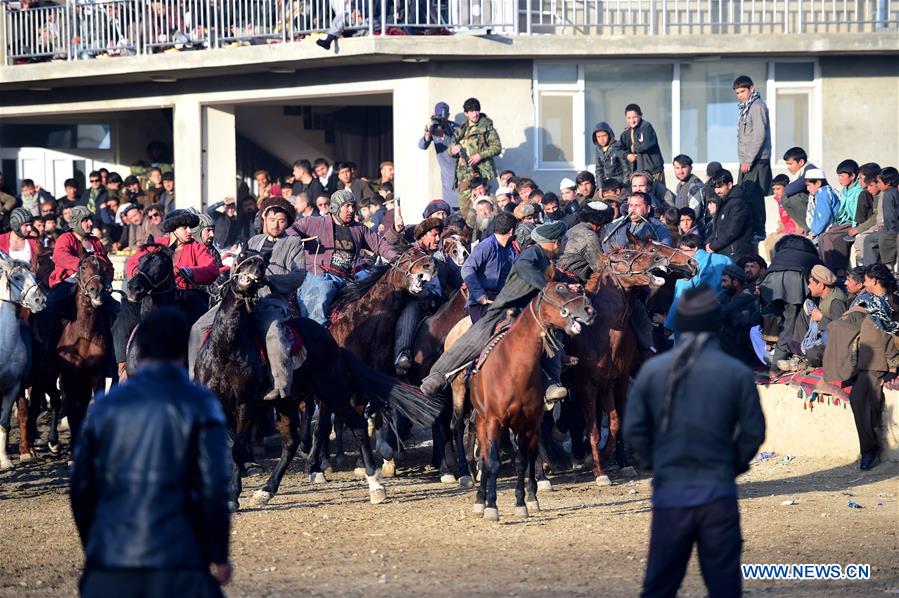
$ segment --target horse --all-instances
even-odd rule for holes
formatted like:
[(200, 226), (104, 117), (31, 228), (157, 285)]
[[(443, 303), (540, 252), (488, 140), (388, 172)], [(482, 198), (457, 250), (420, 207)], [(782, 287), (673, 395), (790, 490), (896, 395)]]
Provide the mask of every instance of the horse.
[[(43, 310), (46, 300), (35, 275), (31, 272), (27, 263), (13, 259), (4, 252), (0, 251), (0, 396), (3, 400), (0, 404), (0, 469), (11, 468), (12, 464), (7, 454), (7, 440), (11, 425), (11, 414), (13, 405), (27, 379), (30, 359), (29, 348), (23, 337), (23, 325), (16, 313), (18, 305), (34, 313)], [(27, 431), (27, 414), (30, 409), (22, 396), (19, 401), (18, 410), (20, 460), (25, 461), (33, 457)], [(24, 333), (31, 335), (26, 328)]]
[[(592, 471), (597, 485), (606, 486), (612, 483), (603, 468), (602, 460), (609, 458), (613, 449), (617, 449), (620, 466), (624, 474), (635, 474), (632, 468), (628, 468), (623, 448), (619, 443), (619, 433), (631, 372), (639, 357), (636, 337), (630, 323), (630, 318), (637, 295), (637, 288), (656, 287), (664, 284), (664, 280), (652, 272), (659, 271), (666, 272), (671, 269), (695, 271), (696, 262), (682, 251), (649, 241), (644, 243), (630, 236), (633, 249), (621, 249), (604, 256), (607, 266), (603, 271), (592, 274), (586, 285), (597, 316), (592, 326), (570, 342), (571, 354), (578, 358), (578, 362), (566, 375), (575, 403), (580, 405), (592, 456)], [(598, 418), (597, 399), (609, 418), (609, 438), (603, 455), (600, 455), (600, 423)], [(573, 452), (577, 454), (582, 446), (580, 429), (573, 429), (571, 434)]]
[(440, 240), (440, 250), (446, 256), (457, 266), (461, 267), (470, 254), (470, 249), (467, 240), (451, 229), (444, 233)]
[[(76, 273), (75, 306), (75, 319), (64, 326), (56, 349), (59, 368), (59, 377), (64, 409), (68, 419), (71, 435), (70, 445), (73, 449), (79, 440), (81, 425), (94, 392), (102, 389), (105, 384), (110, 346), (110, 323), (103, 307), (107, 287), (101, 263), (96, 256), (79, 248), (80, 259)], [(59, 416), (59, 406), (51, 406), (50, 444), (58, 445), (57, 427)]]
[[(308, 347), (306, 360), (295, 372), (291, 397), (271, 402), (278, 413), (278, 427), (282, 440), (281, 455), (266, 484), (252, 496), (256, 505), (265, 506), (275, 494), (299, 445), (299, 410), (301, 402), (305, 402), (307, 418), (312, 416), (312, 396), (317, 400), (322, 417), (329, 417), (332, 411), (350, 425), (360, 445), (372, 505), (386, 500), (386, 491), (378, 478), (365, 420), (351, 405), (350, 394), (354, 392), (367, 397), (375, 409), (391, 413), (394, 408), (416, 421), (428, 425), (436, 416), (440, 408), (428, 403), (419, 404), (420, 397), (409, 388), (396, 385), (392, 380), (368, 368), (348, 351), (340, 349), (326, 329), (312, 320), (297, 318), (286, 323)], [(241, 475), (246, 449), (246, 435), (269, 385), (263, 342), (258, 338), (252, 318), (252, 303), (258, 289), (265, 284), (266, 262), (260, 253), (245, 251), (238, 259), (229, 281), (222, 289), (223, 298), (209, 335), (201, 347), (194, 368), (194, 377), (218, 394), (226, 413), (233, 442), (232, 455), (234, 461), (229, 504), (232, 510), (237, 510), (242, 489)], [(320, 449), (323, 439), (324, 426), (317, 430), (307, 465), (311, 481), (325, 481), (320, 469)]]
[[(537, 497), (536, 461), (539, 448), (540, 428), (545, 408), (540, 362), (545, 351), (561, 350), (555, 343), (554, 330), (560, 330), (571, 336), (576, 336), (594, 321), (594, 311), (585, 295), (563, 283), (550, 282), (532, 300), (506, 331), (497, 335), (488, 345), (470, 378), (471, 400), (477, 414), (477, 434), (482, 474), (480, 486), (476, 493), (474, 512), (482, 515), (485, 520), (495, 521), (499, 519), (496, 485), (500, 467), (500, 443), (504, 429), (508, 428), (515, 436), (517, 451), (515, 466), (517, 476), (515, 508), (516, 515), (526, 517), (540, 509)], [(529, 475), (525, 501), (525, 472)]]
[[(329, 311), (331, 335), (340, 347), (347, 349), (357, 356), (368, 366), (387, 375), (394, 373), (393, 348), (396, 323), (407, 294), (415, 295), (422, 291), (424, 284), (436, 276), (436, 266), (431, 256), (414, 244), (388, 265), (375, 268), (366, 278), (349, 284), (339, 292)], [(391, 448), (384, 443), (381, 448), (384, 458), (382, 474), (387, 477), (395, 476), (395, 465)]]

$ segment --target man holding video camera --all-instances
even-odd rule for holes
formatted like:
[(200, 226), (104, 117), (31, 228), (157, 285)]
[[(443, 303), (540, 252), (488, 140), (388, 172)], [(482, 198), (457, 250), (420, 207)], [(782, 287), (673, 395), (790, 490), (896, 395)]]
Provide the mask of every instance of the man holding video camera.
[(456, 125), (449, 117), (449, 105), (444, 102), (438, 102), (434, 108), (434, 112), (426, 126), (423, 135), (418, 142), (419, 149), (426, 150), (433, 143), (441, 175), (442, 199), (454, 207), (458, 205), (457, 194), (454, 188), (456, 160), (449, 151)]

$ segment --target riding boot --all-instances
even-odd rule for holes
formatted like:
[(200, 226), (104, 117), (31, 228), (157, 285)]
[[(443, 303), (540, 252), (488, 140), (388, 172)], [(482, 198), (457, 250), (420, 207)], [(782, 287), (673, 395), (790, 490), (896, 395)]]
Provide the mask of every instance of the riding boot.
[(466, 332), (447, 350), (441, 355), (432, 367), (429, 375), (424, 378), (420, 387), (421, 391), (425, 394), (433, 396), (446, 387), (449, 381), (448, 376), (456, 373), (461, 368), (477, 357), (491, 339), (495, 326), (504, 314), (504, 310), (488, 310), (488, 312)]
[(424, 306), (422, 302), (413, 298), (407, 301), (401, 312), (396, 324), (394, 344), (396, 374), (401, 376), (407, 374), (412, 365), (410, 353)]
[(557, 351), (552, 358), (544, 354), (541, 359), (541, 374), (543, 379), (545, 391), (545, 409), (550, 412), (558, 401), (565, 399), (568, 395), (568, 390), (560, 383), (561, 371), (561, 360), (562, 356), (561, 351)]
[(336, 37), (328, 33), (323, 39), (316, 40), (315, 44), (326, 50), (330, 50), (331, 44), (336, 38)]
[(302, 366), (306, 356), (306, 348), (302, 346), (297, 354), (292, 353), (294, 342), (293, 332), (282, 321), (275, 321), (270, 324), (266, 333), (265, 341), (273, 383), (273, 389), (265, 395), (264, 400), (276, 400), (280, 398), (289, 398), (291, 391), (294, 370)]

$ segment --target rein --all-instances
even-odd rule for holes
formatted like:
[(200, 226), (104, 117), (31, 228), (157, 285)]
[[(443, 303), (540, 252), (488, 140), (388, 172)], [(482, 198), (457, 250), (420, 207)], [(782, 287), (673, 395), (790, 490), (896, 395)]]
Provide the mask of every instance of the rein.
[(393, 280), (394, 273), (398, 271), (406, 277), (412, 277), (413, 275), (412, 271), (418, 263), (426, 259), (430, 259), (430, 255), (424, 254), (419, 257), (411, 261), (410, 265), (404, 269), (400, 267), (400, 263), (407, 260), (401, 259), (390, 263), (391, 271), (391, 280)]
[(545, 353), (551, 358), (564, 347), (563, 342), (559, 341), (540, 316), (539, 311), (540, 303), (544, 301), (550, 305), (559, 309), (559, 313), (562, 318), (567, 318), (572, 314), (567, 306), (572, 303), (579, 300), (583, 302), (585, 308), (590, 305), (585, 295), (576, 296), (561, 304), (554, 301), (547, 295), (545, 289), (540, 292), (535, 301), (529, 302), (529, 310), (541, 331), (540, 336), (543, 342)]

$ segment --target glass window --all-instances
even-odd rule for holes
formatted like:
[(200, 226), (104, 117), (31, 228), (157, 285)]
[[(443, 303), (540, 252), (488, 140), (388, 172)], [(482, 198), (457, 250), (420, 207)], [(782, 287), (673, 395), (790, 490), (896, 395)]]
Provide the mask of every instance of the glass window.
[(779, 90), (777, 94), (774, 153), (777, 158), (782, 157), (785, 151), (790, 148), (796, 146), (808, 149), (810, 145), (809, 127), (810, 107), (810, 92), (806, 91), (794, 92)]
[(672, 127), (671, 90), (673, 71), (672, 65), (638, 64), (587, 64), (585, 68), (585, 84), (586, 150), (585, 157), (588, 164), (594, 163), (596, 152), (591, 136), (595, 124), (605, 120), (619, 138), (625, 126), (624, 108), (631, 103), (636, 103), (641, 107), (645, 120), (652, 124), (658, 138), (662, 154), (670, 161), (671, 155), (671, 135)]
[(537, 79), (539, 85), (566, 84), (577, 84), (578, 81), (577, 64), (565, 64), (539, 63), (537, 67)]
[[(734, 163), (738, 162), (737, 145), (737, 124), (739, 111), (732, 85), (737, 76), (747, 75), (755, 82), (764, 99), (764, 83), (766, 79), (766, 64), (762, 61), (757, 63), (720, 61), (709, 63), (686, 63), (681, 66), (680, 150), (698, 163), (713, 161), (725, 163)], [(666, 154), (666, 161), (672, 157)]]
[(540, 96), (540, 163), (574, 163), (574, 158), (574, 95), (566, 93), (558, 94), (543, 92)]
[(812, 82), (814, 79), (814, 63), (810, 62), (779, 62), (775, 64), (775, 78), (777, 82)]

